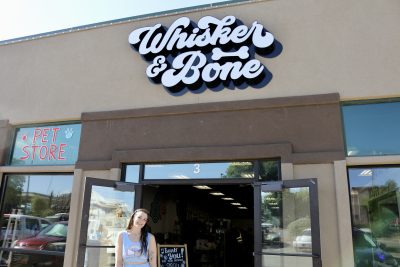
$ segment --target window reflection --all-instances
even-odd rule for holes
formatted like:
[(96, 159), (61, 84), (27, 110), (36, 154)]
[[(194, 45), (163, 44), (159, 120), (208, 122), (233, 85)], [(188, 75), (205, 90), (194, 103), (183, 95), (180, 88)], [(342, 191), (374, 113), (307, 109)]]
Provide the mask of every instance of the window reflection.
[[(1, 225), (0, 244), (2, 248), (10, 249), (12, 252), (0, 250), (0, 266), (62, 266), (67, 234), (70, 204), (73, 175), (9, 175), (5, 177), (6, 181), (6, 186), (5, 195), (3, 201), (3, 214), (1, 214)], [(60, 255), (46, 255), (45, 251), (60, 252)], [(36, 253), (19, 252), (19, 249), (30, 250)], [(40, 254), (41, 250), (45, 253)]]
[(94, 266), (99, 267), (107, 267), (114, 266), (115, 260), (115, 249), (113, 248), (101, 248), (98, 247), (94, 248), (86, 248), (84, 267), (90, 267)]
[(194, 163), (172, 164), (145, 164), (145, 179), (204, 179), (202, 178), (213, 179), (238, 178), (254, 178), (254, 166), (252, 162), (220, 162), (216, 163)]
[(140, 165), (126, 165), (125, 181), (127, 182), (138, 183), (139, 181), (140, 169)]
[(386, 168), (349, 168), (349, 179), (351, 194), (351, 204), (353, 227), (353, 241), (356, 266), (396, 266), (400, 261), (400, 232), (399, 221), (400, 197), (398, 184), (400, 184), (400, 167), (390, 167)]
[(295, 188), (284, 189), (278, 192), (262, 192), (261, 201), (262, 215), (261, 213), (262, 224), (261, 222), (263, 252), (282, 253), (312, 253), (312, 246), (310, 212), (310, 204), (309, 191), (308, 187), (301, 187)]
[(260, 164), (260, 180), (267, 181), (276, 181), (280, 180), (279, 169), (280, 171), (280, 162), (276, 160), (270, 160), (268, 161), (261, 161)]
[[(63, 267), (64, 256), (46, 255), (40, 255), (32, 253), (27, 252), (23, 253), (18, 253), (20, 252), (16, 251), (12, 253), (12, 256), (10, 260), (10, 265), (4, 264), (0, 265), (3, 266), (17, 267), (34, 266), (46, 266), (59, 267)], [(32, 263), (37, 264), (35, 265), (31, 265)]]
[(90, 200), (89, 217), (87, 235), (87, 246), (114, 246), (116, 241), (118, 232), (124, 230), (127, 225), (134, 206), (135, 192), (125, 192), (119, 191), (114, 188), (98, 186), (93, 186)]
[(347, 155), (350, 156), (387, 155), (400, 154), (400, 139), (397, 137), (400, 136), (400, 102), (388, 102), (386, 103), (360, 104), (354, 105), (345, 105), (342, 107), (345, 136), (347, 148)]
[[(235, 178), (254, 179), (257, 172), (259, 175), (258, 180), (269, 181), (275, 181), (280, 180), (280, 160), (263, 160), (259, 161), (215, 162), (210, 163), (200, 162), (186, 163), (170, 164), (148, 164), (144, 165), (144, 179), (152, 180), (153, 179), (230, 179)], [(126, 165), (126, 181), (131, 182), (137, 182), (139, 179), (139, 165)], [(258, 165), (258, 172), (254, 167)], [(255, 165), (256, 162), (260, 164)]]

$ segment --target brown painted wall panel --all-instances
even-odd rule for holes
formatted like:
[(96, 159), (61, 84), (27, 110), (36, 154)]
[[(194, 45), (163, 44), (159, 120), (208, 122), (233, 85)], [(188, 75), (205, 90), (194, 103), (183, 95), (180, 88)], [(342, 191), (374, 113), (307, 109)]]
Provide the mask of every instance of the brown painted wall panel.
[[(192, 105), (136, 110), (119, 111), (115, 112), (87, 113), (83, 115), (82, 131), (78, 166), (85, 168), (84, 162), (112, 162), (116, 151), (154, 151), (154, 158), (147, 160), (155, 161), (160, 160), (165, 161), (165, 156), (158, 158), (161, 154), (156, 152), (166, 148), (172, 153), (183, 153), (173, 149), (179, 148), (188, 150), (205, 147), (210, 148), (208, 160), (223, 159), (223, 155), (217, 151), (219, 147), (238, 147), (281, 144), (286, 147), (291, 146), (293, 154), (298, 154), (295, 158), (301, 162), (302, 154), (306, 158), (310, 158), (310, 153), (332, 153), (332, 156), (324, 157), (324, 161), (330, 161), (339, 157), (344, 158), (341, 120), (339, 98), (338, 94), (249, 101)], [(281, 155), (278, 148), (276, 156), (265, 150), (265, 156), (283, 157), (287, 160), (294, 160), (290, 155)], [(244, 158), (261, 157), (262, 153), (253, 154), (250, 150), (248, 153), (239, 153)], [(181, 159), (178, 155), (171, 155), (171, 159), (182, 160), (196, 160), (196, 155), (189, 152), (194, 158)], [(230, 153), (226, 152), (226, 159), (234, 159)], [(132, 160), (141, 161), (139, 156), (133, 156)], [(114, 160), (112, 166), (119, 164), (118, 160)], [(123, 161), (130, 161), (125, 155)]]

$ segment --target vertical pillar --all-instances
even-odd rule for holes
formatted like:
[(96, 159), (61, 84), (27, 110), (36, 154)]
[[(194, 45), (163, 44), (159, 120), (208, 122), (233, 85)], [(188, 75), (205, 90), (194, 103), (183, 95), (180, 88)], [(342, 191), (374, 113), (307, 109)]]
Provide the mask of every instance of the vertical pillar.
[(0, 166), (4, 165), (8, 162), (7, 161), (11, 146), (11, 140), (12, 140), (11, 136), (12, 132), (12, 128), (8, 121), (9, 120), (0, 120)]
[(294, 175), (293, 164), (291, 163), (282, 163), (281, 166), (281, 172), (282, 180), (292, 180), (294, 179)]
[(352, 236), (351, 213), (349, 203), (350, 204), (348, 183), (347, 179), (346, 160), (340, 161), (334, 161), (334, 173), (336, 190), (337, 212), (338, 227), (340, 252), (341, 256), (341, 260), (342, 266), (350, 267), (354, 266), (353, 243)]
[(78, 253), (80, 232), (81, 226), (81, 215), (82, 211), (84, 186), (83, 171), (80, 169), (76, 169), (74, 172), (74, 176), (72, 192), (71, 196), (70, 209), (69, 219), (68, 226), (67, 241), (65, 253), (64, 258), (64, 266), (77, 267), (77, 259)]

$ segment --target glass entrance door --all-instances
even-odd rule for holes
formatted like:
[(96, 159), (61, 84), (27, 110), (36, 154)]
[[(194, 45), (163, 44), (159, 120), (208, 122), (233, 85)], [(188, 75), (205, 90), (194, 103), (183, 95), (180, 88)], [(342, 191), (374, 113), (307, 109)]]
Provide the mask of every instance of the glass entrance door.
[(255, 254), (255, 267), (321, 267), (321, 258), (319, 229), (318, 206), (317, 179), (305, 179), (303, 180), (291, 180), (285, 181), (260, 183), (255, 186)]
[(118, 232), (124, 230), (131, 215), (135, 207), (135, 200), (138, 196), (135, 184), (92, 178), (86, 178), (81, 230), (80, 243), (78, 258), (78, 266), (93, 267), (114, 266), (115, 256), (114, 254), (115, 244)]

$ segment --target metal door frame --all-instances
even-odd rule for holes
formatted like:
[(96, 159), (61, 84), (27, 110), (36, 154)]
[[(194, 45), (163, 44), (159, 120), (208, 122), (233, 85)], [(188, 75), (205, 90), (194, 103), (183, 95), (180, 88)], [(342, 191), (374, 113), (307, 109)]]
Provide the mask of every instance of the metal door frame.
[(89, 177), (85, 177), (85, 185), (83, 203), (82, 209), (81, 228), (79, 239), (79, 244), (77, 262), (77, 266), (84, 266), (85, 256), (85, 252), (86, 248), (114, 248), (114, 246), (90, 246), (86, 245), (87, 241), (87, 233), (89, 214), (91, 194), (93, 186), (99, 186), (117, 188), (121, 189), (121, 191), (130, 191), (135, 192), (134, 209), (138, 208), (142, 193), (142, 187), (138, 184), (131, 183), (112, 180), (102, 179)]
[[(312, 257), (313, 267), (322, 267), (321, 255), (320, 236), (319, 214), (318, 195), (318, 186), (316, 177), (307, 179), (286, 180), (273, 182), (259, 182), (255, 183), (254, 188), (254, 245), (255, 249), (254, 256), (254, 267), (262, 267), (262, 255), (288, 256), (307, 257)], [(270, 253), (262, 252), (261, 221), (261, 196), (262, 188), (264, 188), (268, 191), (274, 192), (281, 191), (286, 188), (295, 188), (298, 187), (309, 187), (310, 205), (311, 235), (312, 235), (312, 253)]]

